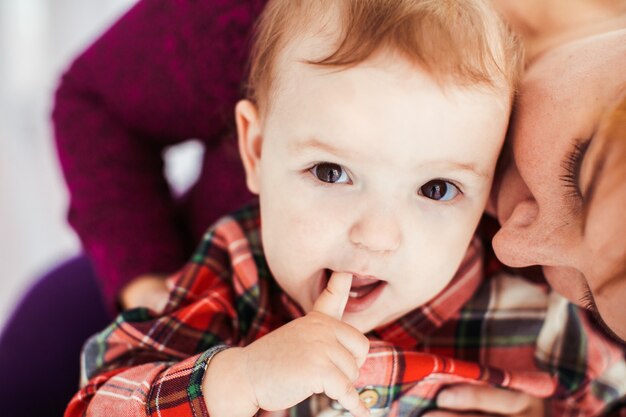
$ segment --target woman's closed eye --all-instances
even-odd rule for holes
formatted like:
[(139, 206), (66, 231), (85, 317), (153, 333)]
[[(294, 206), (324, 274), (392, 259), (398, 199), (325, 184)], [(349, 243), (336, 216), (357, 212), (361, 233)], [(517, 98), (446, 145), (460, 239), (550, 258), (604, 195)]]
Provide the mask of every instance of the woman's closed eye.
[(573, 143), (571, 151), (567, 155), (565, 159), (562, 163), (562, 168), (564, 169), (564, 173), (559, 177), (564, 184), (567, 190), (567, 195), (572, 196), (578, 200), (582, 198), (582, 194), (580, 184), (580, 173), (583, 160), (590, 144), (590, 140), (582, 141), (578, 140)]
[(342, 166), (334, 163), (323, 162), (314, 165), (309, 171), (320, 181), (325, 183), (336, 184), (350, 184), (351, 180), (346, 171)]
[(420, 187), (418, 194), (432, 200), (439, 201), (450, 201), (457, 197), (461, 192), (458, 187), (449, 181), (441, 179), (436, 179), (428, 182)]

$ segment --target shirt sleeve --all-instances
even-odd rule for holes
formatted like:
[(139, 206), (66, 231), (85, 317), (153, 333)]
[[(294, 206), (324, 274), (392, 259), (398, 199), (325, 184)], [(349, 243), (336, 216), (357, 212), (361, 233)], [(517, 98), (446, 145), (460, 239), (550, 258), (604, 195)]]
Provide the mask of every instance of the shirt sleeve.
[(108, 306), (113, 308), (122, 287), (136, 276), (151, 272), (171, 273), (183, 264), (192, 249), (184, 225), (163, 174), (162, 152), (167, 146), (192, 138), (205, 142), (207, 153), (230, 131), (233, 108), (238, 97), (248, 54), (251, 29), (264, 4), (264, 0), (241, 1), (231, 0), (200, 1), (188, 0), (141, 0), (75, 60), (64, 75), (57, 90), (52, 116), (55, 140), (70, 196), (69, 221), (78, 234), (100, 278)]
[(237, 320), (232, 286), (219, 271), (198, 257), (197, 262), (191, 262), (178, 274), (172, 278), (173, 286), (166, 310), (160, 317), (144, 307), (123, 312), (110, 327), (90, 338), (83, 351), (82, 358), (81, 390), (73, 397), (65, 413), (66, 417), (106, 415), (163, 416), (195, 417), (208, 415), (201, 389), (202, 380), (209, 361), (215, 354), (229, 346), (239, 344)]
[(161, 363), (152, 363), (121, 370), (110, 377), (106, 374), (97, 377), (71, 401), (65, 416), (118, 415), (147, 416), (194, 416), (208, 416), (201, 386), (205, 371), (213, 356), (229, 346), (218, 345), (202, 353), (173, 364)]

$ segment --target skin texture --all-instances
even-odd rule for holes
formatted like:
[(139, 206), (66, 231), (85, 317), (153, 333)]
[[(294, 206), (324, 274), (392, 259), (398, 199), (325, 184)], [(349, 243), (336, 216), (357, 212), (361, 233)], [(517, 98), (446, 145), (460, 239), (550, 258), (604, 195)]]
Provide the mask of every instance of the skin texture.
[[(610, 152), (596, 184), (593, 201), (588, 188), (606, 140), (600, 129), (602, 117), (615, 101), (626, 84), (626, 29), (597, 36), (565, 45), (545, 55), (530, 68), (521, 87), (522, 94), (512, 120), (511, 146), (513, 159), (503, 175), (497, 200), (497, 212), (502, 228), (494, 238), (494, 248), (498, 257), (506, 264), (516, 267), (542, 265), (545, 276), (554, 289), (573, 302), (597, 312), (601, 321), (619, 338), (626, 339), (626, 312), (623, 301), (626, 297), (626, 277), (623, 273), (626, 248), (623, 237), (626, 225), (623, 209), (626, 205), (626, 189), (623, 181), (615, 181), (616, 168), (625, 162), (616, 156), (624, 153)], [(588, 145), (580, 164), (568, 164), (569, 157), (577, 142)], [(568, 165), (575, 165), (573, 179), (565, 180)], [(621, 148), (624, 141), (615, 141)]]
[(524, 43), (527, 59), (531, 60), (543, 52), (563, 43), (595, 34), (619, 29), (626, 27), (626, 2), (620, 0), (492, 0), (493, 5), (498, 9), (509, 23), (514, 31), (519, 34)]

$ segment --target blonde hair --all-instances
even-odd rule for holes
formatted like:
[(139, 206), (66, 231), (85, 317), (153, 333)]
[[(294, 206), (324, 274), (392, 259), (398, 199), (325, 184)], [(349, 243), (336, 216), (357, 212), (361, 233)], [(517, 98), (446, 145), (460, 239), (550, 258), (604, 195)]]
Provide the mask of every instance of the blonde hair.
[(320, 21), (331, 11), (339, 11), (340, 32), (336, 38), (336, 50), (324, 58), (307, 62), (314, 65), (341, 67), (350, 67), (363, 62), (375, 53), (384, 49), (400, 53), (408, 61), (424, 69), (438, 81), (452, 81), (461, 85), (484, 85), (496, 88), (509, 87), (512, 97), (522, 72), (523, 64), (523, 50), (519, 40), (509, 29), (487, 0), (270, 0), (258, 21), (252, 49), (247, 88), (247, 97), (262, 108), (268, 104), (269, 96), (276, 73), (277, 58), (291, 40), (320, 27)]

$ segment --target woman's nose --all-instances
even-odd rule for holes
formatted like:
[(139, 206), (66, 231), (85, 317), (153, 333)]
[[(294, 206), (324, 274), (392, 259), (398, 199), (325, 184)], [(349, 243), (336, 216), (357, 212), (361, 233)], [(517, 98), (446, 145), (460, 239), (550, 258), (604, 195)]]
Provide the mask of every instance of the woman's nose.
[(538, 202), (513, 163), (507, 170), (500, 184), (497, 207), (498, 217), (501, 223), (501, 228), (493, 239), (493, 248), (500, 261), (512, 267), (522, 267), (534, 265), (563, 266), (567, 264), (568, 250), (572, 236), (570, 236), (570, 228), (564, 218), (563, 210), (558, 210), (544, 201), (543, 205)]
[(401, 229), (394, 215), (389, 209), (367, 209), (360, 213), (357, 219), (352, 225), (349, 231), (349, 237), (351, 242), (356, 246), (372, 252), (385, 253), (392, 252), (398, 249), (402, 238)]
[(507, 265), (514, 267), (523, 267), (538, 264), (536, 249), (528, 232), (528, 228), (536, 219), (538, 212), (536, 201), (528, 199), (520, 202), (515, 206), (505, 222), (495, 236), (493, 240), (493, 247), (498, 259)]
[(514, 267), (522, 267), (534, 265), (555, 266), (565, 266), (567, 262), (569, 241), (566, 223), (559, 219), (549, 219), (540, 210), (540, 206), (534, 198), (530, 197), (517, 203), (509, 217), (495, 236), (493, 240), (493, 248), (498, 258), (507, 265)]

